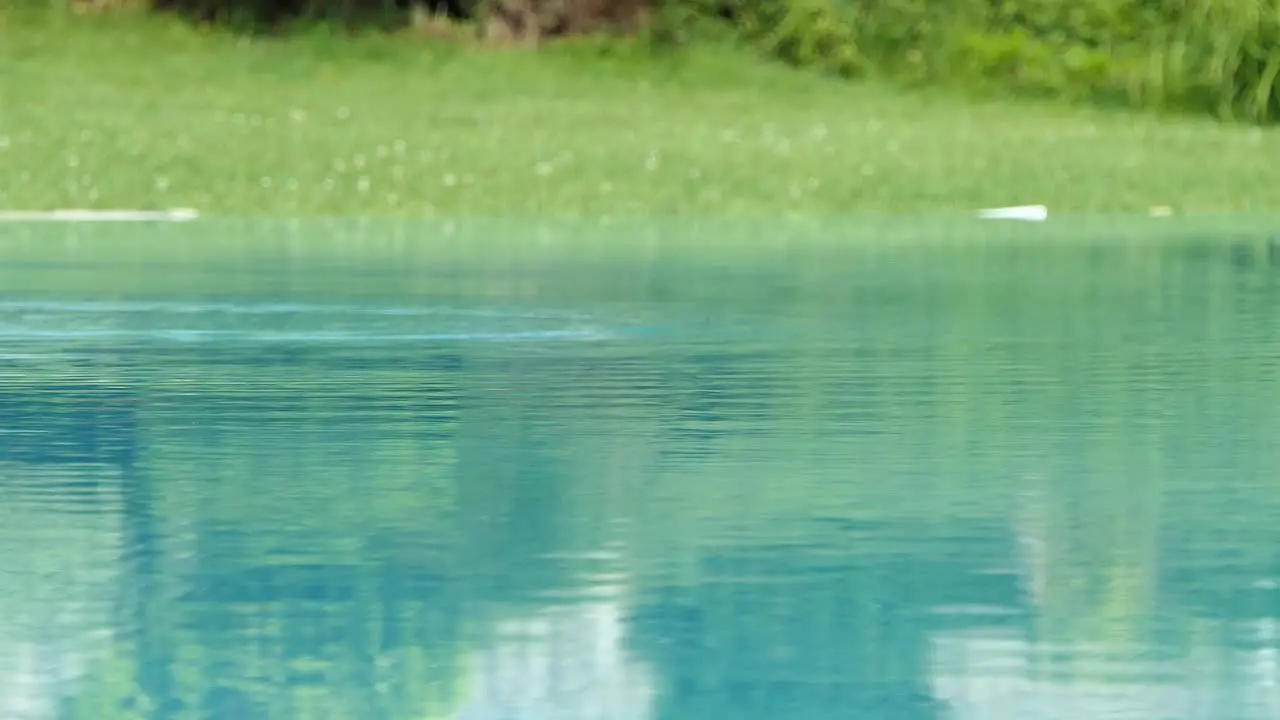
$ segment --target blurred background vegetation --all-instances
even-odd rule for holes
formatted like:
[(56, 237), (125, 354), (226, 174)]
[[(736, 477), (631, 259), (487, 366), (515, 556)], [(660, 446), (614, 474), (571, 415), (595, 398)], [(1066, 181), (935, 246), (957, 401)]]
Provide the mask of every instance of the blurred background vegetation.
[(742, 44), (789, 64), (849, 76), (887, 76), (903, 82), (957, 84), (971, 89), (1069, 98), (1114, 105), (1202, 112), (1253, 122), (1272, 121), (1280, 110), (1280, 0), (18, 0), (44, 8), (51, 4), (81, 12), (129, 8), (180, 13), (197, 21), (225, 24), (260, 33), (317, 24), (388, 31), (414, 29), (436, 37), (476, 37), (492, 43), (536, 44), (553, 39), (602, 33), (643, 37), (660, 47), (711, 42)]

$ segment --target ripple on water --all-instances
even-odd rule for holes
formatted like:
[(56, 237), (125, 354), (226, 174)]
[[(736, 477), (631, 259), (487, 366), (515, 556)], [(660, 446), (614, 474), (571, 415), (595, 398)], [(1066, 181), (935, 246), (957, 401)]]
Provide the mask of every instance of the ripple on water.
[[(621, 336), (628, 329), (604, 327), (589, 314), (548, 309), (429, 306), (418, 307), (285, 303), (242, 304), (197, 302), (47, 301), (15, 300), (0, 303), (0, 341), (16, 342), (120, 340), (189, 343), (301, 343), (334, 344), (441, 342), (549, 342), (605, 340)], [(234, 330), (225, 329), (229, 315), (240, 317)]]

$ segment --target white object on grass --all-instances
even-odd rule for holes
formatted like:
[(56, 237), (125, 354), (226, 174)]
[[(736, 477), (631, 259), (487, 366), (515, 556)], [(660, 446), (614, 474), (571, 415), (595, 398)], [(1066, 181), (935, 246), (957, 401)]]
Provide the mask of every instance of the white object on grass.
[(62, 209), (47, 211), (0, 211), (0, 222), (178, 222), (194, 220), (200, 216), (196, 210), (188, 208), (173, 208), (164, 210), (134, 210), (128, 209), (116, 210)]
[(984, 209), (977, 211), (977, 217), (984, 219), (1014, 220), (1032, 222), (1044, 222), (1048, 216), (1048, 208), (1044, 205), (1026, 205)]

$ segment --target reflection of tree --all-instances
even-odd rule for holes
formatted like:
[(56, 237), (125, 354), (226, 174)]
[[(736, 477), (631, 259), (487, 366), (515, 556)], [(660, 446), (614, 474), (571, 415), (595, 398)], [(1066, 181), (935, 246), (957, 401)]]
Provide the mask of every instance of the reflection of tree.
[(801, 549), (742, 547), (701, 558), (697, 565), (701, 580), (695, 585), (654, 586), (642, 591), (628, 627), (634, 650), (654, 667), (665, 686), (658, 718), (707, 717), (764, 718), (789, 717), (944, 718), (943, 706), (929, 694), (929, 636), (939, 621), (929, 614), (936, 607), (957, 604), (1017, 604), (1017, 591), (1006, 576), (974, 574), (965, 564), (920, 554), (893, 557), (855, 551), (840, 557), (812, 555)]
[(652, 406), (632, 377), (619, 378), (614, 364), (634, 362), (634, 358), (607, 354), (595, 356), (585, 349), (581, 356), (566, 352), (523, 355), (518, 352), (475, 353), (468, 361), (468, 379), (462, 391), (454, 480), (457, 497), (457, 581), (471, 586), (471, 592), (489, 606), (543, 604), (549, 593), (573, 592), (592, 581), (584, 576), (593, 567), (579, 560), (596, 554), (615, 539), (617, 521), (630, 515), (622, 494), (653, 453), (649, 438), (656, 432)]
[(492, 599), (531, 600), (539, 590), (571, 584), (571, 578), (555, 576), (565, 565), (554, 560), (555, 554), (572, 546), (571, 488), (563, 465), (565, 457), (557, 429), (545, 423), (549, 394), (541, 384), (547, 378), (525, 369), (520, 361), (476, 359), (470, 368), (481, 381), (465, 390), (463, 418), (457, 443), (458, 460), (455, 478), (458, 501), (458, 581), (468, 585), (475, 596)]
[[(125, 490), (125, 533), (132, 556), (122, 591), (126, 599), (125, 607), (130, 611), (126, 623), (136, 634), (132, 644), (135, 658), (125, 664), (134, 668), (136, 676), (130, 679), (130, 685), (136, 684), (137, 695), (150, 701), (138, 710), (157, 720), (173, 714), (172, 700), (175, 696), (170, 669), (174, 666), (176, 647), (171, 636), (174, 620), (171, 606), (165, 602), (167, 591), (173, 592), (172, 580), (163, 566), (163, 533), (155, 514), (155, 500), (151, 478), (132, 469)], [(99, 671), (108, 676), (112, 675), (115, 663), (108, 663)], [(80, 706), (91, 712), (94, 706), (82, 702)]]
[[(7, 718), (47, 717), (67, 690), (94, 681), (95, 669), (114, 651), (103, 630), (113, 625), (113, 605), (129, 540), (122, 532), (122, 495), (129, 482), (135, 450), (134, 396), (125, 388), (101, 380), (110, 370), (100, 366), (89, 370), (31, 368), (29, 376), (18, 382), (8, 377), (0, 391), (0, 558), (0, 691), (0, 714)], [(126, 699), (133, 695), (132, 679), (127, 672), (104, 683), (109, 694)]]
[[(228, 348), (210, 357), (171, 355), (148, 384), (146, 467), (134, 485), (133, 524), (137, 546), (137, 642), (142, 686), (159, 720), (185, 708), (203, 718), (306, 717), (427, 717), (442, 713), (453, 700), (459, 678), (460, 638), (465, 628), (459, 595), (448, 582), (451, 548), (436, 541), (453, 521), (455, 504), (451, 489), (456, 395), (449, 382), (450, 358), (426, 357), (390, 367), (376, 358), (311, 352), (256, 354)], [(335, 369), (359, 370), (366, 384), (356, 389), (334, 381)], [(194, 392), (179, 382), (197, 366), (204, 381)], [(186, 391), (176, 402), (165, 390), (176, 387)], [(432, 372), (425, 376), (413, 370), (426, 364)]]
[(182, 702), (203, 708), (202, 718), (338, 717), (427, 717), (445, 710), (453, 699), (459, 672), (457, 646), (463, 623), (458, 599), (432, 570), (386, 559), (380, 552), (348, 564), (253, 565), (255, 553), (228, 555), (228, 548), (248, 549), (250, 538), (231, 536), (225, 531), (210, 531), (220, 567), (198, 568), (199, 582), (180, 601), (179, 612), (188, 630), (179, 633), (178, 662), (169, 669), (186, 680), (177, 691)]

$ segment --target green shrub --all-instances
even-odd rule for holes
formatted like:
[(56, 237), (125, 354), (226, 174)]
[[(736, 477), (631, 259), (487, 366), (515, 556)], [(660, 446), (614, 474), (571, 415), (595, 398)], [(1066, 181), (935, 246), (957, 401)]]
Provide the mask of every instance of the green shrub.
[(402, 25), (408, 21), (411, 4), (408, 0), (149, 0), (153, 9), (178, 13), (196, 20), (213, 22), (248, 30), (273, 30), (292, 25), (320, 23), (341, 26), (379, 27), (389, 29)]
[(1139, 107), (1188, 109), (1259, 122), (1275, 121), (1280, 113), (1280, 0), (683, 0), (689, 12), (734, 23), (742, 37), (788, 63), (851, 74), (874, 71), (907, 81), (960, 83), (1054, 96), (1120, 102)]
[(791, 0), (784, 3), (778, 3), (756, 15), (753, 30), (763, 48), (783, 61), (799, 67), (818, 67), (845, 76), (851, 76), (864, 69), (866, 61), (858, 49), (855, 27), (848, 17), (842, 15), (838, 0)]

